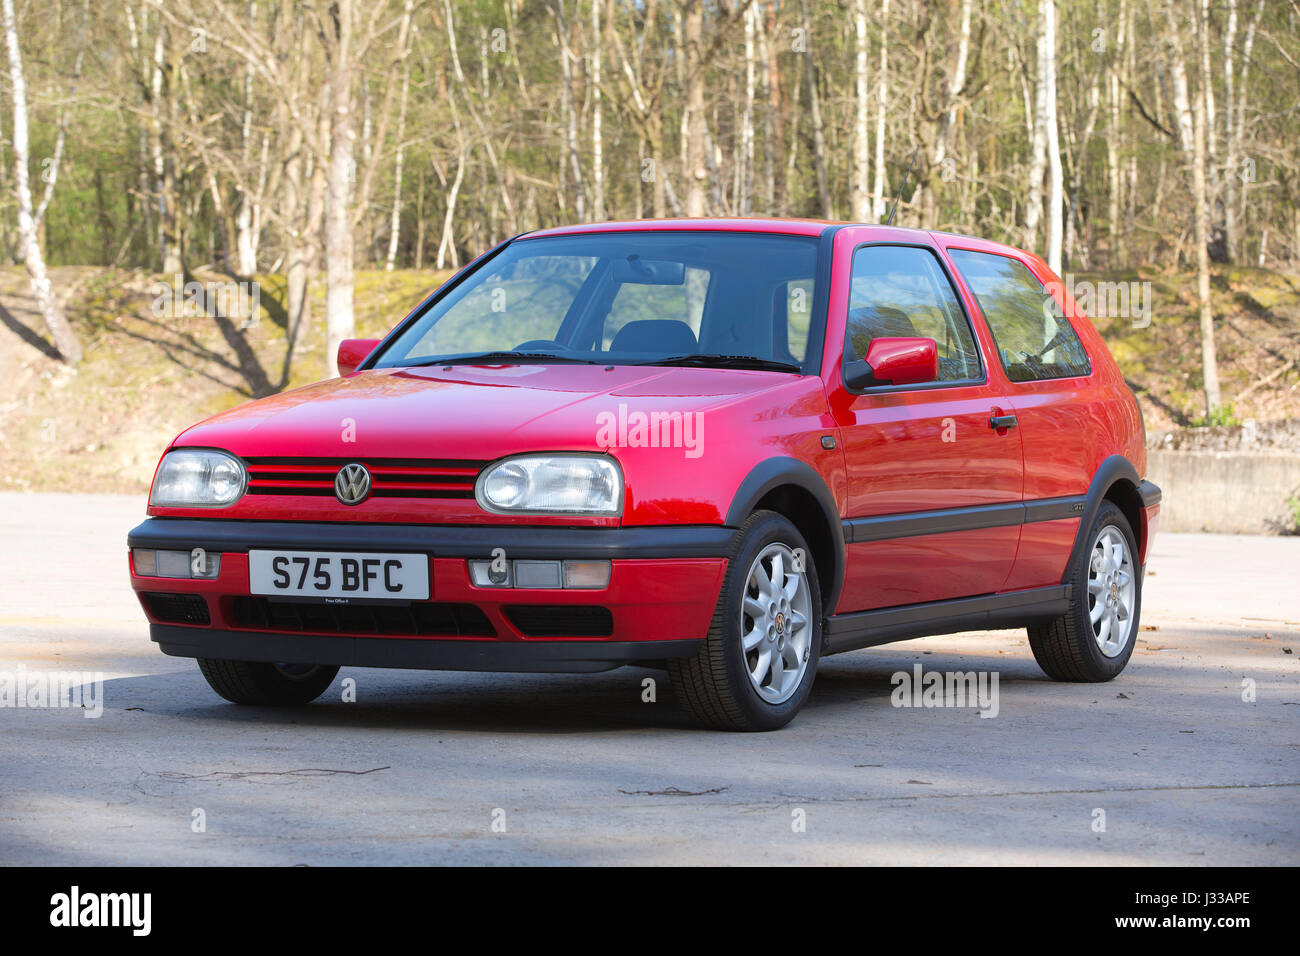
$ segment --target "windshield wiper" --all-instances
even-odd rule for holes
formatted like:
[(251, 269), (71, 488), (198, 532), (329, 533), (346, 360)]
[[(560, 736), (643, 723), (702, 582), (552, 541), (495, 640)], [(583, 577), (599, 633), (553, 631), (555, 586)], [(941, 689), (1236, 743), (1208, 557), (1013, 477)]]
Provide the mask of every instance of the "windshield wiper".
[(577, 357), (554, 352), (521, 352), (501, 350), (431, 359), (410, 363), (409, 367), (444, 366), (470, 364), (511, 364), (525, 362), (549, 362), (591, 364), (599, 364), (598, 360)]
[(710, 367), (778, 371), (798, 373), (803, 371), (800, 365), (749, 355), (715, 355), (695, 353), (635, 363), (640, 365), (655, 366)]

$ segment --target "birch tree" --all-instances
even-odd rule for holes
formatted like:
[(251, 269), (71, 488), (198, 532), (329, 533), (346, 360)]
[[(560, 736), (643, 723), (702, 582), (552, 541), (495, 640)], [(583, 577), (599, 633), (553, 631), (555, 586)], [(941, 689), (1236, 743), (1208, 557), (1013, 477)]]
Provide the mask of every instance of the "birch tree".
[(13, 0), (2, 0), (4, 27), (10, 74), (13, 118), (13, 134), (14, 190), (18, 205), (18, 224), (21, 247), (34, 298), (61, 358), (68, 366), (77, 366), (83, 357), (80, 343), (68, 322), (53, 291), (40, 244), (29, 180), (29, 138), (26, 85), (13, 4)]
[[(1189, 175), (1193, 205), (1193, 223), (1196, 249), (1197, 293), (1202, 359), (1203, 386), (1206, 420), (1211, 420), (1221, 405), (1211, 299), (1209, 201), (1206, 168), (1208, 153), (1206, 141), (1208, 135), (1205, 93), (1203, 86), (1195, 95), (1190, 94), (1180, 22), (1183, 14), (1190, 12), (1200, 34), (1200, 14), (1196, 9), (1175, 11), (1174, 0), (1165, 0), (1164, 11), (1168, 29), (1170, 52), (1170, 71), (1172, 75), (1179, 144)], [(1197, 0), (1184, 0), (1195, 5)]]
[(853, 0), (854, 35), (855, 39), (854, 84), (853, 162), (851, 218), (860, 222), (867, 221), (871, 213), (869, 186), (869, 142), (868, 138), (869, 94), (867, 19), (867, 0)]

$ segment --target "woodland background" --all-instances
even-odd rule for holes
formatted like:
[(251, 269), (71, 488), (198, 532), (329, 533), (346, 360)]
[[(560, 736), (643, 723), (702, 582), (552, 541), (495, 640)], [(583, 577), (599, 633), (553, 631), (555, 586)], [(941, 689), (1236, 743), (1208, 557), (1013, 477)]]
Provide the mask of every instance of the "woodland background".
[[(8, 68), (0, 92), (0, 265), (0, 376), (10, 383), (10, 400), (0, 400), (0, 449), (45, 446), (48, 487), (120, 487), (110, 476), (151, 468), (160, 433), (195, 416), (331, 373), (336, 341), (355, 334), (381, 334), (451, 271), (500, 240), (537, 227), (616, 218), (766, 214), (877, 222), (902, 189), (895, 223), (981, 235), (1039, 251), (1061, 275), (1154, 283), (1152, 326), (1097, 319), (1149, 414), (1170, 427), (1295, 418), (1300, 398), (1300, 0), (480, 0), (119, 0), (2, 0)], [(250, 319), (221, 311), (157, 316), (157, 288), (182, 282), (256, 284), (261, 308)], [(4, 458), (7, 486), (31, 486)]]

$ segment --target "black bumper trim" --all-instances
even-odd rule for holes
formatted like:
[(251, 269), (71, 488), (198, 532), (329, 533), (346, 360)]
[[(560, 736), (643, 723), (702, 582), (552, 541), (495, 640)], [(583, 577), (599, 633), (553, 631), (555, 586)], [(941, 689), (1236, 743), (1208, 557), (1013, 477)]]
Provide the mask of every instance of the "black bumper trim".
[(176, 518), (149, 518), (128, 533), (128, 547), (190, 550), (198, 546), (210, 551), (245, 552), (251, 549), (412, 551), (431, 553), (438, 557), (490, 557), (494, 549), (505, 547), (511, 558), (558, 558), (597, 559), (726, 557), (737, 529), (722, 526), (644, 526), (613, 528), (589, 527), (371, 524), (358, 522), (330, 523)]
[(1143, 503), (1143, 508), (1149, 508), (1162, 502), (1162, 490), (1155, 484), (1147, 480), (1143, 480), (1138, 487), (1138, 493)]
[(381, 638), (251, 632), (150, 624), (151, 636), (165, 655), (194, 658), (388, 668), (464, 671), (558, 673), (585, 673), (609, 670), (625, 665), (694, 655), (702, 640), (676, 640), (643, 642), (557, 641), (439, 640), (412, 638)]

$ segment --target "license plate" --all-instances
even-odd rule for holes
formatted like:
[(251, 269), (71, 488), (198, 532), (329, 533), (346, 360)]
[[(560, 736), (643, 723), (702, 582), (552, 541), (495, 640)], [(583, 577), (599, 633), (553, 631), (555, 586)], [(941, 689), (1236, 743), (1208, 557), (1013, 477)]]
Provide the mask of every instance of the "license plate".
[(422, 554), (317, 552), (313, 551), (274, 551), (252, 550), (249, 554), (250, 593), (257, 595), (338, 599), (392, 600), (427, 600), (430, 595), (428, 557)]

